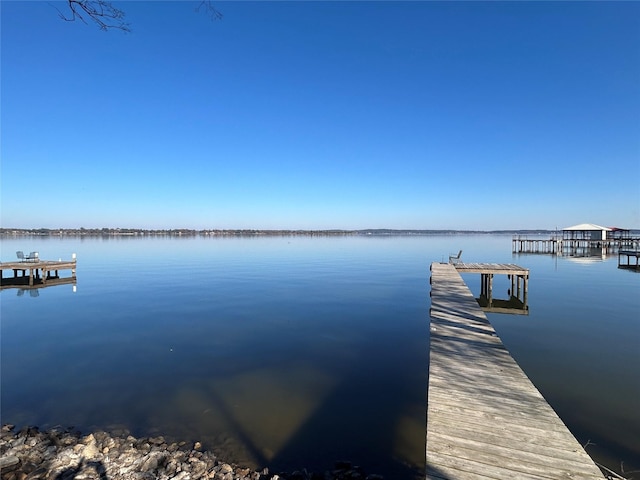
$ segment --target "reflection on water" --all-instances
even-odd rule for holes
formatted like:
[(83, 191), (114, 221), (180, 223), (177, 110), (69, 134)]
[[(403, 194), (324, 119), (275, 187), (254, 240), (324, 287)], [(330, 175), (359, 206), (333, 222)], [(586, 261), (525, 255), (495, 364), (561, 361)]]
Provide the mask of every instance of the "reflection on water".
[[(640, 428), (640, 415), (632, 400), (640, 395), (637, 379), (638, 301), (639, 277), (617, 269), (615, 259), (584, 265), (567, 260), (526, 256), (512, 260), (509, 237), (487, 235), (389, 238), (296, 238), (75, 240), (39, 239), (29, 247), (52, 259), (71, 250), (78, 253), (82, 287), (75, 293), (65, 287), (40, 289), (37, 299), (18, 298), (13, 291), (2, 291), (2, 421), (23, 424), (74, 426), (83, 429), (127, 427), (135, 435), (163, 435), (170, 439), (201, 442), (225, 458), (258, 468), (326, 470), (337, 460), (350, 460), (391, 479), (423, 477), (428, 356), (429, 264), (463, 248), (468, 261), (517, 263), (531, 269), (528, 318), (488, 314), (506, 345), (581, 442), (596, 441), (600, 458), (640, 466), (640, 445), (634, 435)], [(494, 283), (495, 292), (508, 292), (512, 287), (506, 277)], [(465, 279), (477, 297), (480, 290), (477, 273)], [(2, 240), (2, 252), (16, 250), (11, 240)]]
[(488, 303), (487, 297), (482, 295), (476, 299), (482, 310), (486, 313), (497, 313), (513, 315), (528, 315), (529, 311), (528, 307), (523, 301), (513, 295), (508, 299), (491, 299), (491, 304)]
[(27, 296), (32, 297), (36, 297), (40, 296), (40, 289), (47, 288), (56, 286), (67, 285), (71, 285), (72, 289), (72, 293), (77, 291), (77, 282), (75, 277), (71, 278), (56, 278), (48, 280), (47, 284), (30, 287), (28, 286), (23, 286), (13, 285), (5, 287), (7, 288), (16, 288), (16, 294), (18, 297)]
[(29, 294), (29, 296), (34, 297), (38, 297), (39, 295), (39, 289), (35, 288), (27, 289), (22, 288), (17, 290), (17, 296), (23, 296), (27, 291)]
[[(276, 457), (323, 403), (335, 385), (334, 380), (326, 373), (318, 370), (312, 366), (293, 365), (285, 368), (263, 368), (248, 372), (242, 372), (219, 379), (211, 379), (203, 385), (199, 383), (185, 387), (175, 392), (168, 402), (162, 406), (164, 413), (177, 412), (181, 415), (180, 422), (185, 428), (184, 434), (196, 431), (210, 448), (227, 448), (219, 453), (233, 456), (238, 460), (248, 461), (254, 467), (272, 464)], [(224, 442), (219, 442), (210, 432), (220, 431)]]

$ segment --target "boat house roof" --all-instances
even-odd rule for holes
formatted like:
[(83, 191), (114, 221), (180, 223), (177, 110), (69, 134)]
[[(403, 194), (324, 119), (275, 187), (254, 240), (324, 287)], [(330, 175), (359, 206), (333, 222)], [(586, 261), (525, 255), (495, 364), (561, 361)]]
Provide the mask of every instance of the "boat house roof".
[(589, 224), (585, 223), (586, 224), (581, 224), (569, 227), (563, 228), (563, 231), (611, 231), (611, 228), (601, 226), (593, 224)]

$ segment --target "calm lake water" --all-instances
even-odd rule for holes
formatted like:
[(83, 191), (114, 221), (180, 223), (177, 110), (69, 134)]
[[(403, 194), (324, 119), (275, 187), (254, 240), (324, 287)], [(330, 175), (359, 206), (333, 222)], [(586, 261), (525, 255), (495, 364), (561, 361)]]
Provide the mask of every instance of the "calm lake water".
[[(143, 238), (14, 238), (0, 240), (2, 261), (14, 260), (16, 250), (39, 251), (41, 259), (78, 258), (77, 289), (67, 284), (37, 290), (37, 297), (11, 288), (1, 291), (1, 421), (18, 425), (73, 426), (81, 430), (128, 428), (136, 436), (162, 435), (171, 440), (199, 441), (228, 460), (258, 468), (326, 470), (337, 460), (350, 460), (390, 479), (417, 478), (424, 470), (429, 331), (429, 264), (463, 248), (463, 261), (516, 263), (531, 269), (528, 316), (489, 314), (490, 320), (515, 358), (576, 436), (596, 460), (618, 470), (622, 460), (626, 470), (640, 469), (640, 273), (617, 269), (616, 257), (578, 258), (511, 254), (511, 236), (460, 235), (448, 236), (380, 237)], [(464, 275), (476, 297), (480, 289), (479, 275)], [(507, 281), (496, 278), (495, 296), (506, 298)]]

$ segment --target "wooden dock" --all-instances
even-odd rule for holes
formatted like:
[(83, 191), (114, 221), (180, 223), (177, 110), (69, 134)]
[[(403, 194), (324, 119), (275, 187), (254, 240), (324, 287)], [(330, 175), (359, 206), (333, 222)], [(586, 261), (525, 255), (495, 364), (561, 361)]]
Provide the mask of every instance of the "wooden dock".
[[(11, 288), (41, 288), (47, 286), (75, 283), (76, 279), (76, 266), (77, 264), (76, 257), (69, 261), (53, 261), (45, 260), (4, 262), (0, 263), (0, 289)], [(59, 271), (71, 270), (71, 277), (60, 277)], [(12, 276), (5, 277), (5, 270), (12, 271)]]
[(562, 238), (547, 238), (543, 239), (539, 238), (529, 238), (518, 236), (514, 236), (512, 239), (512, 253), (533, 253), (554, 254), (558, 254), (562, 253)]
[(454, 265), (433, 263), (431, 267), (431, 324), (426, 446), (426, 478), (446, 480), (497, 479), (604, 479), (599, 469), (505, 348)]
[[(476, 299), (483, 311), (493, 313), (502, 313), (528, 315), (529, 311), (528, 306), (528, 291), (529, 269), (513, 264), (481, 263), (461, 263), (457, 262), (453, 265), (459, 273), (478, 273), (481, 275), (480, 284), (480, 297)], [(494, 297), (493, 290), (493, 281), (495, 275), (506, 275), (511, 283), (508, 293), (509, 299), (498, 299)]]

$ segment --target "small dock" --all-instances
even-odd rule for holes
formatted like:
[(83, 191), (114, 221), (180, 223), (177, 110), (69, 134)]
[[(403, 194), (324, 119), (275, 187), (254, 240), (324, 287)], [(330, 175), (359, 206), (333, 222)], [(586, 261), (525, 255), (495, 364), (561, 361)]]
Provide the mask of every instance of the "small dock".
[[(519, 314), (527, 315), (529, 311), (528, 306), (528, 291), (529, 269), (513, 264), (481, 263), (455, 263), (454, 266), (459, 273), (479, 273), (481, 277), (480, 280), (480, 297), (476, 299), (483, 311), (493, 313)], [(511, 287), (508, 291), (509, 299), (504, 299), (494, 298), (493, 291), (493, 281), (495, 275), (506, 275), (511, 283)]]
[(432, 263), (431, 268), (431, 323), (426, 445), (426, 478), (444, 480), (503, 479), (604, 479), (602, 473), (530, 380), (507, 351), (459, 273), (458, 265)]
[(543, 239), (539, 238), (529, 238), (517, 236), (512, 237), (512, 253), (529, 253), (552, 254), (562, 254), (563, 246), (562, 238), (547, 238)]
[[(74, 259), (67, 261), (60, 260), (56, 261), (45, 260), (4, 262), (0, 263), (0, 289), (12, 288), (29, 289), (64, 284), (76, 283), (76, 270), (77, 260), (74, 255)], [(61, 277), (59, 272), (70, 270), (71, 275), (66, 277)], [(12, 276), (6, 277), (5, 270), (12, 272)]]

